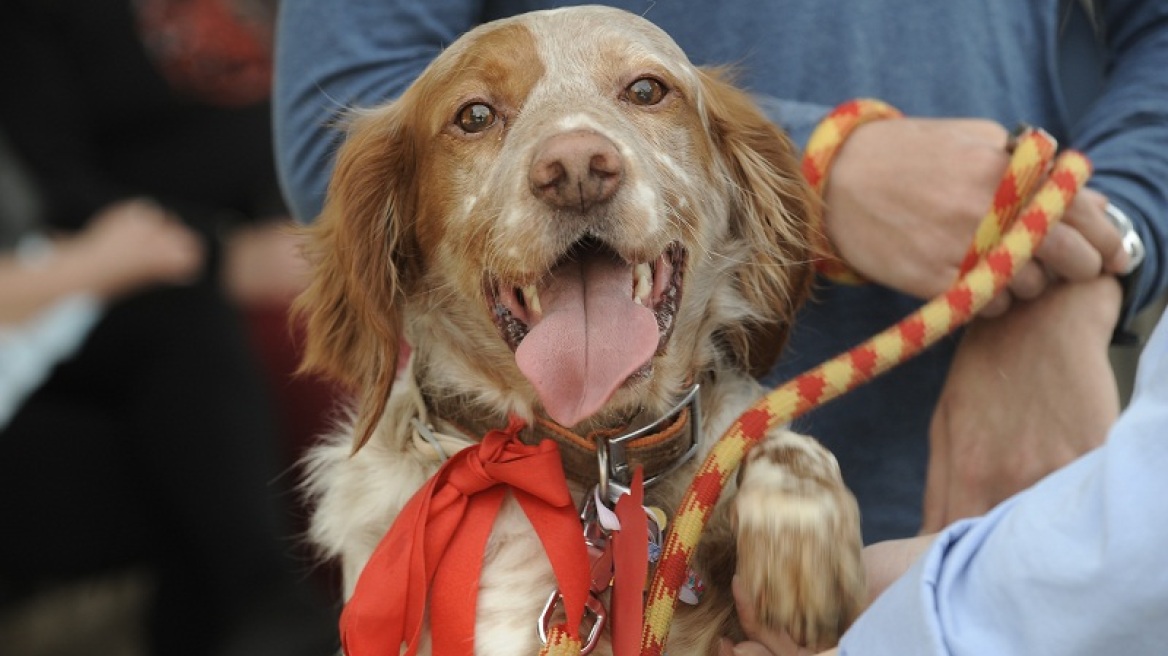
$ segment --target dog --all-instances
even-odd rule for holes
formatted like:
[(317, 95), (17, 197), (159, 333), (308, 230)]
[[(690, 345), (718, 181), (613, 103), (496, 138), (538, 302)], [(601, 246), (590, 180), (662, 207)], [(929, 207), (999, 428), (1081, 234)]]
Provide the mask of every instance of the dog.
[[(535, 12), (478, 26), (446, 48), (400, 97), (380, 107), (353, 111), (321, 216), (307, 229), (313, 281), (296, 303), (307, 329), (304, 369), (336, 378), (357, 392), (353, 412), (309, 457), (306, 485), (313, 509), (310, 537), (328, 558), (339, 558), (346, 600), (382, 537), (410, 499), (447, 458), (517, 416), (526, 422), (523, 439), (556, 438), (573, 498), (584, 508), (596, 485), (619, 484), (588, 447), (595, 436), (624, 434), (668, 420), (679, 443), (626, 456), (621, 465), (643, 467), (646, 502), (670, 515), (716, 437), (765, 392), (753, 377), (773, 365), (799, 305), (810, 293), (819, 202), (801, 178), (792, 145), (721, 68), (697, 68), (662, 30), (636, 15), (610, 8), (579, 7)], [(857, 507), (831, 454), (810, 438), (776, 427), (749, 454), (705, 532), (691, 571), (705, 589), (696, 604), (680, 604), (670, 631), (669, 654), (716, 654), (720, 638), (742, 639), (731, 588), (735, 573), (758, 621), (816, 649), (833, 645), (859, 611), (864, 595)], [(474, 654), (537, 654), (541, 641), (535, 627), (557, 582), (542, 546), (514, 499), (508, 498), (494, 522), (478, 583)], [(601, 634), (593, 654), (611, 654), (609, 636)]]

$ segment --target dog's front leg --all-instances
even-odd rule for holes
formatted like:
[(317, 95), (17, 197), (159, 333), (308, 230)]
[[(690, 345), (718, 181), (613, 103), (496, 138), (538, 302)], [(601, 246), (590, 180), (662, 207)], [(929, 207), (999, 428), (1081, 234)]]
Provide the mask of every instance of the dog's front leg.
[(768, 628), (786, 630), (799, 645), (818, 649), (832, 647), (861, 610), (865, 595), (858, 508), (853, 496), (844, 484), (835, 458), (814, 439), (782, 429), (776, 430), (746, 456), (734, 505), (738, 555), (737, 568), (739, 584), (754, 607), (758, 621)]

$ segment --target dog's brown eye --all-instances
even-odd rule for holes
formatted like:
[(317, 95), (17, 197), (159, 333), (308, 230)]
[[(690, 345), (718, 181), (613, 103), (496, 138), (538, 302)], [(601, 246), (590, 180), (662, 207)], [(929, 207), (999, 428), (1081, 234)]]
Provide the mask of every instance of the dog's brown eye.
[(457, 125), (464, 131), (468, 133), (478, 133), (490, 128), (496, 121), (496, 112), (490, 105), (475, 102), (464, 106), (459, 112), (456, 119)]
[(627, 87), (625, 95), (627, 99), (635, 105), (648, 106), (654, 105), (660, 102), (665, 97), (667, 90), (661, 82), (653, 78), (639, 78)]

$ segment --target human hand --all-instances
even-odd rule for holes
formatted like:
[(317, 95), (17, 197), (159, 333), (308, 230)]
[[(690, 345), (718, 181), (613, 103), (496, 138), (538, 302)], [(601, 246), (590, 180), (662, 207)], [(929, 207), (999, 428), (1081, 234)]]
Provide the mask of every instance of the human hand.
[(243, 305), (285, 304), (302, 291), (308, 282), (309, 266), (302, 252), (302, 237), (295, 233), (290, 223), (285, 221), (272, 221), (257, 226), (241, 228), (228, 237), (225, 254), (223, 277), (229, 296)]
[(91, 291), (105, 299), (110, 299), (152, 284), (160, 283), (179, 284), (190, 282), (198, 272), (204, 257), (204, 249), (198, 237), (175, 217), (157, 204), (145, 199), (133, 199), (112, 204), (99, 212), (84, 231), (73, 240), (62, 245), (62, 253), (78, 266)]
[(732, 590), (735, 601), (739, 623), (747, 637), (746, 641), (736, 644), (724, 638), (719, 645), (718, 656), (814, 656), (829, 656), (838, 653), (834, 648), (820, 653), (798, 645), (785, 631), (777, 631), (767, 628), (757, 619), (754, 606), (736, 575), (732, 582)]
[(924, 299), (940, 294), (956, 277), (979, 223), (991, 205), (994, 192), (1009, 162), (1007, 130), (993, 120), (902, 118), (868, 123), (856, 128), (838, 152), (825, 186), (825, 231), (838, 252), (852, 269), (870, 280)]
[[(838, 153), (825, 189), (827, 235), (843, 259), (857, 272), (873, 281), (921, 298), (930, 298), (944, 291), (956, 278), (980, 222), (992, 204), (994, 194), (1009, 161), (1007, 130), (995, 122), (975, 119), (904, 119), (871, 122), (856, 129)], [(1009, 286), (982, 311), (982, 316), (999, 316), (1014, 299), (1028, 300), (1038, 297), (1054, 280), (1084, 281), (1103, 273), (1123, 272), (1126, 262), (1119, 234), (1104, 214), (1107, 198), (1086, 188), (1074, 198), (1062, 222), (1055, 225), (1032, 260), (1019, 270)]]
[(1119, 395), (1107, 351), (1121, 301), (1120, 285), (1110, 276), (1097, 276), (1088, 282), (1056, 284), (1035, 300), (1018, 303), (1005, 315), (992, 319), (976, 319), (967, 330), (959, 346), (931, 422), (929, 462), (924, 507), (923, 532), (935, 532), (956, 519), (983, 514), (999, 502), (1102, 443), (1119, 410)]
[[(787, 633), (767, 630), (758, 622), (752, 609), (735, 578), (733, 589), (739, 621), (748, 639), (741, 643), (736, 644), (724, 638), (719, 646), (719, 656), (817, 656), (830, 656), (838, 653), (836, 648), (816, 653), (795, 643)], [(892, 583), (903, 575), (935, 541), (936, 535), (932, 534), (897, 540), (891, 540), (870, 545), (863, 549), (863, 558), (870, 604)]]

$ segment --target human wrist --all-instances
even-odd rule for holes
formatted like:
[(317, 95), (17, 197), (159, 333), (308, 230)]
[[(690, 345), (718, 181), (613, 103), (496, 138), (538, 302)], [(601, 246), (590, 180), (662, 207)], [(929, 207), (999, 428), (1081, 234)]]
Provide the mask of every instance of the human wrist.
[[(844, 151), (848, 139), (856, 130), (869, 123), (904, 116), (897, 109), (881, 101), (872, 99), (854, 99), (840, 104), (827, 114), (813, 130), (806, 146), (802, 160), (802, 169), (804, 176), (821, 198), (825, 198), (830, 174), (838, 156)], [(822, 220), (813, 232), (817, 270), (822, 274), (836, 281), (854, 283), (863, 282), (862, 278), (848, 267), (829, 237), (826, 222)]]

